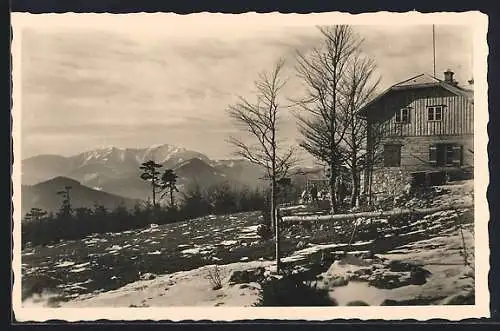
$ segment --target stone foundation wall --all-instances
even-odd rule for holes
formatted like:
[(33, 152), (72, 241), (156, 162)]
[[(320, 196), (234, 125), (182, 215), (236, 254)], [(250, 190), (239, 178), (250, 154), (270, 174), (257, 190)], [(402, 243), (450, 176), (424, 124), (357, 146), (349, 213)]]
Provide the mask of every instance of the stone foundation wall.
[(382, 196), (386, 197), (391, 196), (395, 196), (399, 195), (404, 192), (405, 188), (409, 184), (411, 183), (411, 178), (410, 171), (403, 168), (380, 168), (378, 169), (374, 169), (373, 173), (372, 184), (372, 193), (377, 196)]

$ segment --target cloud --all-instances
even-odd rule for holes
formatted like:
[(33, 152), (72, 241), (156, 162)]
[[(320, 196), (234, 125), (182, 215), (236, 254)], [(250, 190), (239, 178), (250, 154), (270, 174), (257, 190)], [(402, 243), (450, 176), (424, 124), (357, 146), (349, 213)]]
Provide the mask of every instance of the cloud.
[[(286, 58), (286, 67), (283, 73), (290, 80), (283, 91), (284, 97), (294, 97), (301, 93), (302, 87), (293, 69), (296, 51), (306, 52), (321, 43), (321, 36), (314, 26), (249, 26), (245, 28), (226, 29), (200, 26), (187, 32), (158, 28), (147, 33), (122, 32), (97, 26), (60, 29), (46, 29), (39, 27), (23, 31), (22, 74), (23, 105), (22, 114), (23, 155), (50, 153), (72, 154), (102, 145), (130, 147), (161, 143), (175, 143), (213, 155), (223, 155), (229, 153), (225, 139), (236, 132), (226, 113), (227, 107), (241, 95), (254, 100), (253, 82), (261, 70), (270, 70), (279, 57)], [(365, 38), (365, 52), (376, 60), (385, 85), (392, 84), (424, 71), (430, 72), (432, 63), (428, 26), (394, 29), (360, 26), (356, 30)], [(457, 73), (457, 77), (466, 80), (471, 71), (469, 58), (471, 37), (463, 28), (438, 27), (438, 72), (444, 71), (450, 65)], [(292, 116), (285, 114), (283, 132), (292, 142), (297, 139)]]

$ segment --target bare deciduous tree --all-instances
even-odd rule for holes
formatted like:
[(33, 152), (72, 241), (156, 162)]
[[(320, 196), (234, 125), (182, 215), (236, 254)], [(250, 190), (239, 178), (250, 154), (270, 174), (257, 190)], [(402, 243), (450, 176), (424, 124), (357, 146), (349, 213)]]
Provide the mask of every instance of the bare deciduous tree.
[(265, 169), (268, 178), (270, 182), (271, 194), (271, 205), (270, 212), (272, 228), (275, 224), (276, 194), (276, 186), (278, 181), (287, 176), (290, 168), (296, 161), (293, 147), (287, 148), (281, 145), (278, 138), (278, 124), (279, 114), (284, 108), (279, 101), (279, 95), (286, 82), (280, 77), (285, 62), (281, 58), (271, 72), (264, 72), (260, 73), (255, 83), (257, 91), (257, 102), (251, 102), (243, 97), (239, 97), (239, 102), (230, 106), (228, 111), (230, 116), (254, 140), (252, 145), (232, 136), (229, 141), (236, 149), (236, 154)]
[(299, 130), (303, 136), (302, 147), (313, 156), (328, 165), (330, 169), (329, 183), (331, 212), (336, 212), (335, 181), (343, 161), (340, 149), (346, 130), (344, 110), (341, 106), (343, 95), (341, 89), (350, 59), (359, 46), (361, 40), (354, 34), (349, 26), (343, 25), (330, 26), (318, 28), (325, 38), (321, 47), (315, 48), (307, 55), (298, 52), (297, 61), (298, 59), (297, 72), (307, 89), (307, 95), (302, 99), (296, 102), (304, 114), (297, 114)]
[(352, 185), (351, 198), (351, 207), (355, 206), (360, 194), (360, 182), (361, 172), (367, 164), (367, 124), (366, 120), (358, 115), (358, 110), (371, 99), (373, 98), (381, 78), (375, 78), (375, 74), (376, 66), (373, 60), (363, 55), (358, 51), (354, 53), (350, 60), (341, 86), (342, 100), (340, 104), (343, 109), (342, 113), (345, 120), (344, 124), (346, 130), (343, 139), (342, 149), (344, 156), (345, 164), (350, 172)]

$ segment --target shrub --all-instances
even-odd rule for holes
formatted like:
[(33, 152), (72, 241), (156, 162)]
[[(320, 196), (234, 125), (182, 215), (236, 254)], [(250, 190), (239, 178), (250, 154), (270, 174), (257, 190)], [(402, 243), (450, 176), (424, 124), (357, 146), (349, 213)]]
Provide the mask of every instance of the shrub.
[(216, 265), (211, 269), (209, 270), (208, 274), (208, 278), (209, 282), (212, 287), (213, 290), (217, 290), (222, 288), (222, 278), (220, 270), (218, 266)]
[(369, 306), (369, 304), (363, 301), (359, 300), (355, 300), (355, 301), (348, 302), (347, 305), (348, 306)]
[(317, 306), (336, 306), (337, 304), (335, 300), (329, 297), (328, 290), (320, 289), (314, 286), (307, 285), (299, 279), (292, 276), (288, 276), (281, 279), (274, 279), (263, 284), (259, 299), (255, 306)]
[(268, 240), (272, 238), (273, 238), (273, 232), (270, 225), (268, 224), (260, 224), (257, 228), (257, 235), (259, 235), (262, 240)]

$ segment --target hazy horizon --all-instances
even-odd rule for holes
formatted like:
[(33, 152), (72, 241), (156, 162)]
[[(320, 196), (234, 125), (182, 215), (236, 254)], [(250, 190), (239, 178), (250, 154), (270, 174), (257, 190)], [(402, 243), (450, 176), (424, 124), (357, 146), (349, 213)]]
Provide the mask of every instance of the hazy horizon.
[[(234, 158), (231, 147), (226, 142), (228, 136), (239, 132), (231, 122), (225, 110), (240, 95), (253, 100), (253, 83), (259, 71), (272, 69), (273, 64), (282, 56), (286, 62), (285, 76), (290, 79), (283, 93), (284, 100), (301, 92), (301, 86), (293, 71), (295, 50), (306, 52), (321, 42), (320, 32), (313, 26), (263, 26), (259, 25), (231, 26), (231, 32), (219, 26), (192, 26), (188, 19), (183, 27), (178, 18), (174, 30), (167, 19), (157, 20), (153, 28), (135, 31), (111, 24), (97, 23), (91, 27), (79, 25), (51, 28), (36, 23), (22, 31), (22, 98), (21, 151), (23, 159), (42, 154), (70, 156), (101, 147), (140, 148), (161, 144), (169, 144), (197, 151), (215, 159)], [(365, 39), (363, 51), (376, 61), (382, 79), (380, 90), (421, 73), (432, 73), (432, 27), (428, 26), (352, 26)], [(442, 73), (448, 68), (454, 71), (456, 79), (464, 85), (472, 76), (472, 31), (466, 26), (444, 26), (436, 25), (436, 76), (442, 79)], [(293, 117), (284, 113), (280, 136), (288, 143), (296, 144), (298, 136)], [(128, 18), (122, 17), (121, 22), (126, 23)]]

